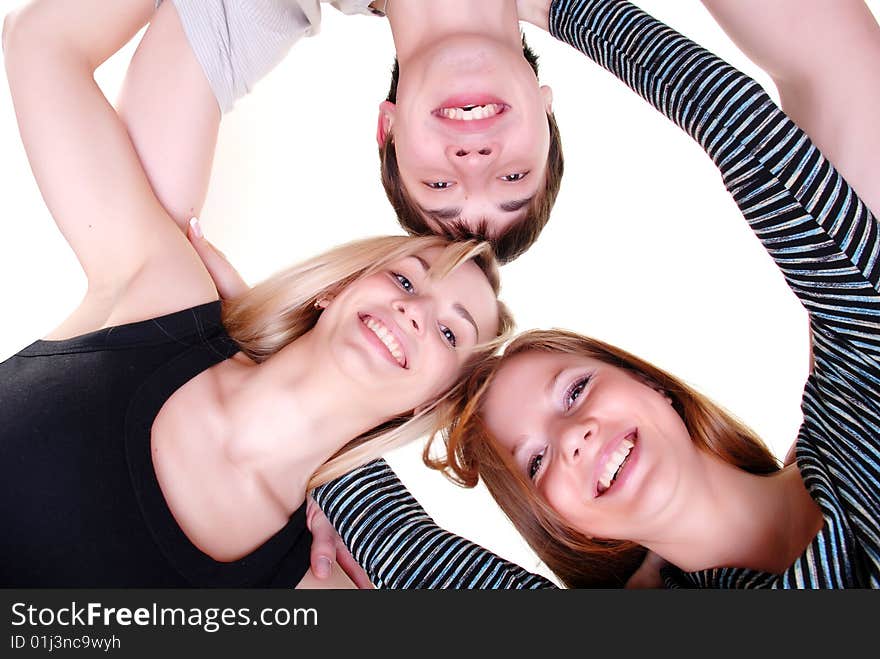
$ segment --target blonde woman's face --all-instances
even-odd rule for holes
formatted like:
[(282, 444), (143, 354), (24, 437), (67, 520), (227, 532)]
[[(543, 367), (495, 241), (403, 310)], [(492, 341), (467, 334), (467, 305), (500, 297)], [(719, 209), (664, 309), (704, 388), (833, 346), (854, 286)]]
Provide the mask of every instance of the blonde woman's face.
[(353, 283), (339, 293), (322, 313), (316, 331), (325, 333), (331, 354), (344, 372), (373, 391), (378, 413), (389, 417), (415, 409), (442, 393), (455, 382), (463, 365), (478, 344), (496, 338), (499, 320), (497, 300), (489, 282), (478, 266), (472, 262), (464, 263), (443, 278), (432, 278), (428, 272), (442, 252), (441, 248), (432, 248), (388, 265), (381, 271)]
[(499, 372), (486, 397), (485, 418), (490, 432), (513, 459), (517, 469), (534, 482), (539, 493), (564, 520), (589, 537), (643, 541), (674, 500), (684, 472), (695, 460), (695, 449), (684, 424), (667, 397), (628, 372), (595, 359), (564, 353), (527, 352), (513, 357)]

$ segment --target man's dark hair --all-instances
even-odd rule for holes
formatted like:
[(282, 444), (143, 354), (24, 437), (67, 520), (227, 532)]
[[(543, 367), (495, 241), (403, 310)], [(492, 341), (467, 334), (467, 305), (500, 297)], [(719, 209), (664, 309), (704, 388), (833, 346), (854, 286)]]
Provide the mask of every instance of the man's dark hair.
[[(506, 263), (516, 258), (526, 251), (537, 239), (548, 220), (559, 190), (564, 168), (564, 162), (559, 129), (552, 113), (548, 113), (549, 136), (550, 140), (544, 184), (527, 208), (524, 217), (513, 223), (498, 235), (488, 236), (486, 221), (470, 229), (461, 222), (443, 226), (443, 234), (448, 238), (460, 240), (476, 239), (490, 242), (500, 263)], [(381, 165), (381, 180), (387, 196), (403, 228), (412, 235), (430, 235), (435, 233), (416, 203), (409, 196), (402, 183), (393, 137), (391, 133), (379, 149)], [(395, 59), (392, 71), (391, 82), (387, 101), (396, 102), (399, 73), (399, 62)], [(538, 58), (523, 38), (523, 55), (538, 76)]]

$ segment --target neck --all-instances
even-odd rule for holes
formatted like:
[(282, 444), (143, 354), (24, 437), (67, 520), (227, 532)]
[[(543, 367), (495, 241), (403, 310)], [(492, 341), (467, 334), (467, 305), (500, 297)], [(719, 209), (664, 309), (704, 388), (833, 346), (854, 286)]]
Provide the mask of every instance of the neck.
[(719, 567), (740, 567), (778, 574), (788, 568), (804, 550), (823, 525), (822, 513), (807, 491), (796, 466), (792, 465), (772, 475), (761, 476), (748, 473), (706, 454), (700, 480), (683, 488), (676, 500), (653, 526), (652, 539), (640, 543), (687, 572)]
[(443, 0), (439, 2), (427, 2), (423, 0), (392, 0), (386, 5), (387, 16), (390, 23), (398, 60), (401, 68), (420, 51), (451, 36), (460, 36), (464, 34), (477, 34), (485, 38), (506, 42), (511, 46), (521, 50), (521, 38), (515, 0)]
[(316, 470), (348, 442), (386, 420), (377, 417), (374, 406), (369, 406), (364, 388), (336, 369), (332, 359), (326, 359), (307, 333), (259, 365), (243, 358), (234, 361), (227, 370), (219, 375), (224, 418), (225, 454), (236, 467), (249, 472), (285, 508), (292, 512), (301, 502), (309, 480)]

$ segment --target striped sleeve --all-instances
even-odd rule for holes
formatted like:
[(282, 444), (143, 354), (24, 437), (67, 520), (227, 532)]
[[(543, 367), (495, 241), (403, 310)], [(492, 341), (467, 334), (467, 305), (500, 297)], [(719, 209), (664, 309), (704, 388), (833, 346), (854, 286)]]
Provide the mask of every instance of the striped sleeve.
[[(623, 0), (555, 0), (550, 13), (550, 33), (578, 49), (605, 68), (691, 136), (705, 150), (721, 172), (723, 182), (750, 225), (811, 317), (815, 365), (804, 389), (804, 419), (797, 445), (797, 463), (806, 486), (823, 511), (826, 523), (801, 558), (781, 577), (732, 567), (688, 574), (684, 583), (701, 587), (751, 588), (764, 587), (848, 587), (880, 584), (880, 443), (880, 299), (878, 283), (880, 248), (876, 219), (805, 134), (773, 102), (766, 92), (752, 79)], [(682, 584), (666, 574), (666, 585)]]
[(556, 587), (550, 581), (501, 558), (478, 545), (438, 527), (405, 487), (383, 459), (361, 467), (338, 479), (315, 489), (313, 496), (352, 553), (377, 587), (396, 589), (413, 588), (424, 589), (445, 588), (476, 589), (535, 589)]
[(878, 233), (876, 219), (805, 134), (777, 106), (757, 82), (636, 7), (622, 0), (555, 0), (550, 11), (550, 33), (579, 50), (605, 68), (691, 136), (706, 151), (721, 172), (723, 182), (751, 226), (784, 275), (790, 287), (810, 313), (814, 328), (823, 327), (876, 363), (880, 354), (880, 297), (878, 293)]

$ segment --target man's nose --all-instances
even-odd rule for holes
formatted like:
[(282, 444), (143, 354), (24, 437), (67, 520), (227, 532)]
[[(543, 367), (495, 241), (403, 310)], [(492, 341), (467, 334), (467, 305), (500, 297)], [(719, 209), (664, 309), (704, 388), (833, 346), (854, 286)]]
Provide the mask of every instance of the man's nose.
[(447, 154), (449, 158), (455, 162), (466, 163), (482, 163), (491, 160), (493, 155), (497, 152), (496, 146), (488, 143), (466, 146), (462, 145), (450, 145), (447, 149)]

